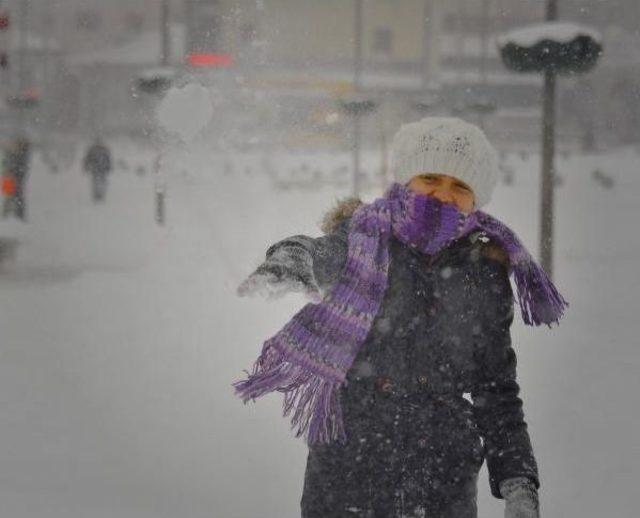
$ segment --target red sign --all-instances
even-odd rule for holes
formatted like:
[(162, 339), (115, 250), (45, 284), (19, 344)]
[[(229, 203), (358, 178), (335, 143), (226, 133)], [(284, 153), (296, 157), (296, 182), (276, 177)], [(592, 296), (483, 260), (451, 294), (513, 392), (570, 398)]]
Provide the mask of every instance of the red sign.
[(187, 60), (190, 65), (196, 67), (222, 68), (231, 67), (234, 63), (233, 57), (231, 54), (217, 53), (192, 53), (187, 56)]
[(0, 12), (0, 30), (3, 30), (8, 28), (10, 24), (10, 21), (9, 14), (3, 10), (1, 11)]
[(5, 173), (2, 177), (1, 186), (2, 193), (6, 196), (11, 197), (15, 195), (17, 190), (16, 182), (13, 176), (9, 174)]

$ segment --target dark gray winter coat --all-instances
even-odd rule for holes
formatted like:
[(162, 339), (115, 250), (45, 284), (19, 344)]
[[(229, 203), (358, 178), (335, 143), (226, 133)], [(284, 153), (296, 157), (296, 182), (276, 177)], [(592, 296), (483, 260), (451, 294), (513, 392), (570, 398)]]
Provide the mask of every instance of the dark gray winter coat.
[[(500, 499), (499, 483), (508, 478), (526, 475), (539, 487), (537, 467), (524, 418), (516, 375), (516, 358), (508, 331), (513, 319), (513, 297), (503, 252), (482, 233), (476, 232), (458, 240), (434, 256), (428, 257), (392, 239), (388, 290), (370, 332), (352, 366), (340, 394), (348, 443), (311, 446), (309, 450), (301, 505), (303, 518), (357, 516), (385, 517), (416, 516), (468, 518), (476, 517), (475, 493), (477, 473), (486, 457), (492, 494)], [(281, 247), (302, 247), (313, 257), (313, 274), (324, 289), (337, 279), (346, 260), (349, 218), (344, 218), (331, 233), (321, 237), (293, 236), (269, 248), (268, 257)]]

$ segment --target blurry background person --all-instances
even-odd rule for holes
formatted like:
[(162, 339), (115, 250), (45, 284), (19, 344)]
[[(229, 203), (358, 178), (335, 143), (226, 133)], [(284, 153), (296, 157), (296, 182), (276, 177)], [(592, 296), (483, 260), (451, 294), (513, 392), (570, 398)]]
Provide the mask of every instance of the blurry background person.
[(107, 177), (112, 168), (111, 154), (108, 148), (98, 136), (89, 148), (84, 160), (84, 170), (91, 175), (92, 181), (92, 198), (94, 202), (101, 201), (105, 199), (107, 184)]
[(25, 184), (29, 168), (30, 152), (30, 143), (26, 137), (19, 137), (10, 144), (3, 161), (3, 193), (6, 195), (3, 207), (3, 216), (6, 217), (12, 213), (18, 218), (22, 220), (26, 220), (26, 211)]

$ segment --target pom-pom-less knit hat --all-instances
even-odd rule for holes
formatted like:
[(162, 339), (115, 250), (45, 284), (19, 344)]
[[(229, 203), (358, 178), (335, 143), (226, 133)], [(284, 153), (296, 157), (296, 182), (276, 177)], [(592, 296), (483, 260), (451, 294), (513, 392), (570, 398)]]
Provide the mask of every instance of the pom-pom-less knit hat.
[(398, 183), (406, 183), (415, 175), (423, 173), (433, 173), (446, 174), (457, 178), (468, 184), (475, 193), (475, 209), (486, 205), (490, 200), (492, 192), (498, 180), (498, 162), (497, 153), (481, 129), (458, 118), (440, 117), (428, 117), (419, 121), (403, 125), (394, 136), (392, 146), (392, 170)]

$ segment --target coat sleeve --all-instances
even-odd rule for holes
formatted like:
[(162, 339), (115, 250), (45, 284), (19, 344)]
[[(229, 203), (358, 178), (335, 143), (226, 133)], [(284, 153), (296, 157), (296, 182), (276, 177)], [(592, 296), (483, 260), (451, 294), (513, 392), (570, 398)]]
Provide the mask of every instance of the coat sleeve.
[(524, 416), (523, 403), (519, 396), (520, 389), (516, 377), (516, 355), (511, 343), (510, 329), (514, 316), (514, 302), (506, 264), (494, 259), (483, 257), (480, 261), (480, 294), (483, 316), (479, 338), (480, 370), (476, 387), (473, 393), (474, 412), (484, 440), (491, 493), (497, 498), (503, 498), (499, 490), (499, 484), (504, 480), (514, 477), (529, 477), (538, 489), (540, 485), (537, 466)]
[(332, 232), (316, 238), (304, 235), (295, 235), (279, 241), (271, 246), (266, 253), (266, 261), (275, 261), (282, 260), (295, 267), (289, 270), (300, 278), (312, 277), (321, 289), (326, 289), (338, 279), (346, 261), (348, 246), (348, 231), (349, 219), (345, 219)]

